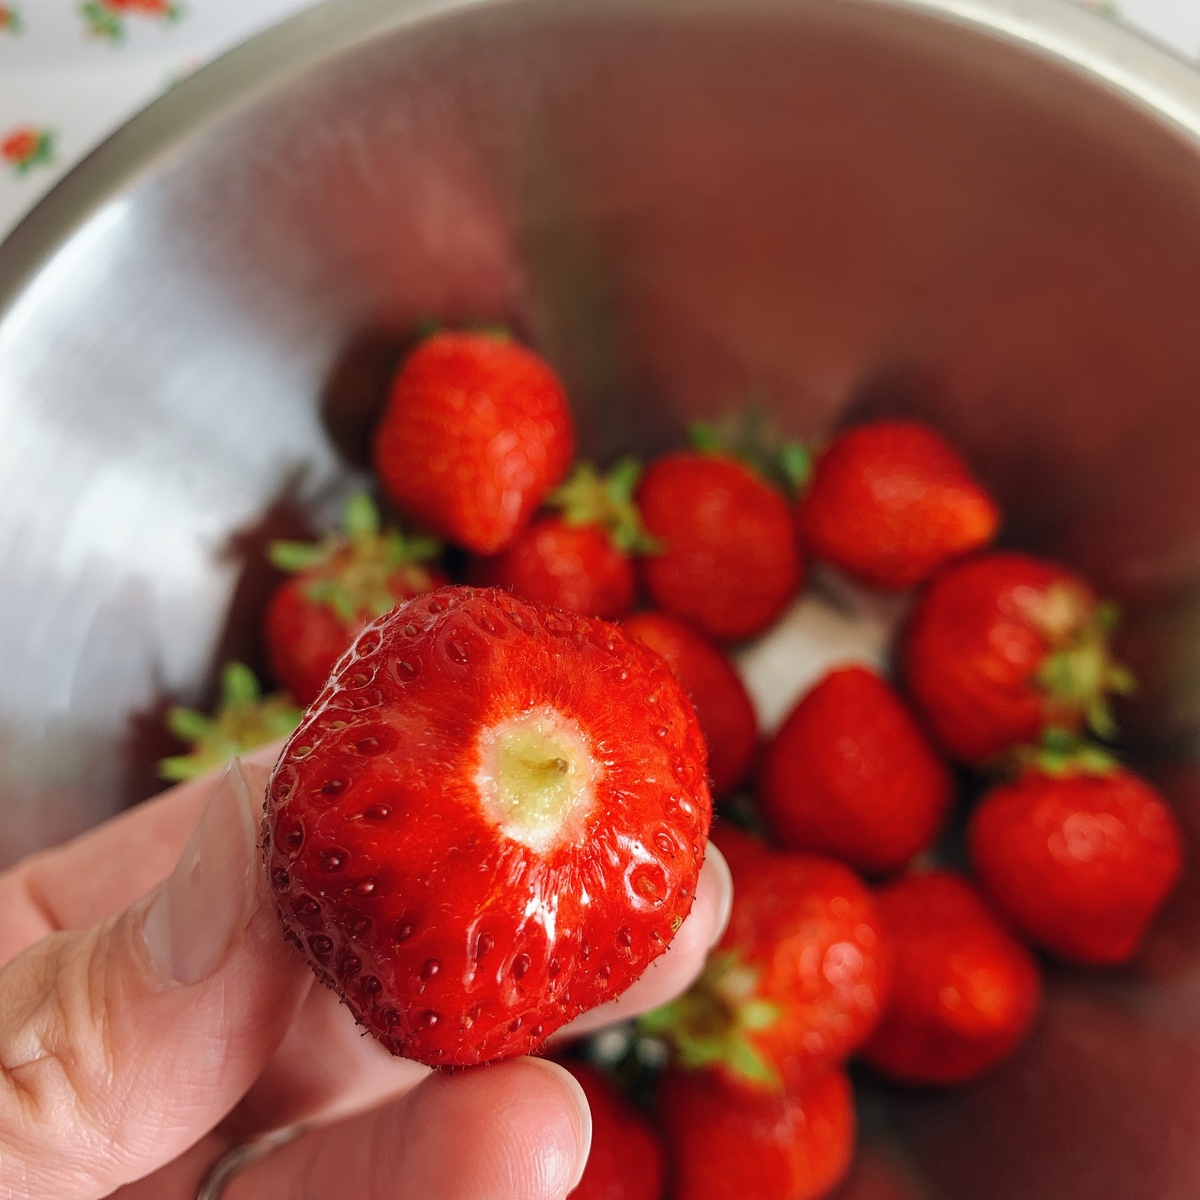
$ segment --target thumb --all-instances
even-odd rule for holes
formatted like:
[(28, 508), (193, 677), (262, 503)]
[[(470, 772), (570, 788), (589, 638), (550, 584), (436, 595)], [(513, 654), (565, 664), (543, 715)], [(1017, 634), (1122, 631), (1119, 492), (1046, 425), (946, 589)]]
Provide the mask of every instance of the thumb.
[(24, 1200), (86, 1200), (101, 1197), (170, 1161), (220, 1121), (253, 1082), (281, 1040), (312, 979), (284, 942), (261, 868), (256, 843), (257, 810), (236, 760), (224, 772), (177, 866), (165, 882), (123, 913), (84, 932), (58, 933), (39, 941), (0, 970), (0, 1196)]

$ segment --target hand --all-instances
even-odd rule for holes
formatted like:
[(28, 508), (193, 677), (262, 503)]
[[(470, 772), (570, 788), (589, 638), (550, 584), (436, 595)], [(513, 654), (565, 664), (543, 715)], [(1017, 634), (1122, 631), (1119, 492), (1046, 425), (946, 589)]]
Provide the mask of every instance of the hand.
[[(0, 1196), (8, 1200), (88, 1200), (114, 1194), (122, 1200), (193, 1200), (209, 1165), (231, 1146), (301, 1121), (313, 1128), (245, 1168), (227, 1187), (226, 1200), (561, 1200), (580, 1179), (590, 1142), (590, 1116), (579, 1086), (556, 1064), (527, 1058), (445, 1075), (391, 1056), (357, 1029), (351, 1017), (284, 941), (256, 847), (261, 799), (276, 747), (252, 753), (220, 773), (182, 785), (62, 847), (31, 858), (0, 876), (0, 1038)], [(694, 978), (727, 919), (731, 893), (728, 868), (711, 847), (691, 914), (668, 951), (619, 999), (578, 1019), (564, 1034), (590, 1030), (670, 1000)]]

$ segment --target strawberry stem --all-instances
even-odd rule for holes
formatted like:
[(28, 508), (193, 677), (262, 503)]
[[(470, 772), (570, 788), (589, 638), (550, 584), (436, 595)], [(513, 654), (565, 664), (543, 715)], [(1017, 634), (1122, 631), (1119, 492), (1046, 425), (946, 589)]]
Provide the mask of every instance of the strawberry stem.
[(1078, 774), (1107, 775), (1120, 767), (1119, 761), (1105, 749), (1066, 729), (1052, 727), (1044, 732), (1041, 741), (1036, 745), (1018, 747), (1011, 755), (1009, 774), (1018, 774), (1025, 770), (1035, 770), (1048, 775), (1059, 776)]
[(739, 459), (763, 478), (792, 497), (798, 495), (811, 473), (812, 459), (810, 452), (802, 443), (783, 438), (760, 406), (751, 404), (743, 413), (731, 413), (711, 423), (699, 422), (690, 427), (689, 436), (692, 447), (703, 453), (723, 453)]
[(634, 499), (634, 493), (642, 472), (641, 464), (634, 457), (622, 459), (603, 477), (591, 463), (581, 463), (569, 479), (551, 494), (547, 501), (548, 506), (561, 510), (566, 523), (572, 525), (597, 524), (606, 530), (617, 547), (628, 554), (652, 554), (661, 551), (661, 545), (645, 530), (639, 510)]

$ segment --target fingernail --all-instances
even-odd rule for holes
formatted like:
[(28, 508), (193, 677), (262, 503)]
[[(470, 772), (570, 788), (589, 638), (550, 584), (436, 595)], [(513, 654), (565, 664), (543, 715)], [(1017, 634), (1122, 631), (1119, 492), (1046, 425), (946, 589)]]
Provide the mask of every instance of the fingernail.
[(709, 949), (715, 946), (722, 938), (728, 925), (731, 914), (733, 901), (733, 879), (728, 863), (715, 843), (710, 841), (707, 847), (705, 864), (714, 874), (718, 888), (717, 909), (714, 930), (709, 943)]
[(577, 1187), (586, 1168), (591, 1147), (593, 1127), (590, 1107), (582, 1087), (570, 1073), (558, 1064), (546, 1059), (530, 1058), (524, 1061), (550, 1074), (562, 1089), (574, 1111), (576, 1119), (577, 1149), (574, 1173), (566, 1190), (568, 1195)]
[(213, 973), (225, 957), (235, 937), (246, 927), (254, 908), (257, 858), (256, 821), (248, 787), (238, 759), (233, 759), (219, 778), (198, 824), (173, 871), (149, 907), (143, 923), (143, 937), (151, 960), (167, 977), (182, 985), (197, 983)]

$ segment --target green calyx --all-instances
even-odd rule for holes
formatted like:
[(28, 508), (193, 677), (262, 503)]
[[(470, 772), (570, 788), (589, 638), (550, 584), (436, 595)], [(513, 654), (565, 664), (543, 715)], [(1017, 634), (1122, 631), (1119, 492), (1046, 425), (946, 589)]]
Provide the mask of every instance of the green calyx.
[(1037, 745), (1018, 747), (1012, 754), (1011, 762), (1016, 774), (1030, 770), (1057, 777), (1078, 774), (1107, 775), (1119, 768), (1120, 762), (1105, 749), (1068, 730), (1052, 727), (1044, 732), (1041, 741)]
[(248, 666), (239, 662), (231, 662), (223, 669), (221, 695), (215, 714), (209, 716), (188, 708), (174, 708), (167, 714), (166, 725), (173, 734), (192, 748), (187, 754), (165, 758), (158, 764), (161, 778), (174, 781), (190, 779), (250, 749), (287, 736), (299, 726), (303, 713), (288, 693), (279, 692), (263, 698), (257, 678)]
[(734, 952), (714, 953), (698, 981), (680, 999), (642, 1016), (638, 1022), (641, 1033), (666, 1040), (672, 1047), (680, 1065), (689, 1071), (720, 1067), (749, 1084), (776, 1090), (784, 1086), (780, 1074), (755, 1046), (751, 1036), (774, 1025), (784, 1013), (781, 1007), (756, 995), (760, 970), (742, 963)]
[(1112, 602), (1096, 603), (1069, 583), (1051, 585), (1041, 596), (1025, 602), (1025, 612), (1052, 648), (1035, 672), (1035, 682), (1047, 697), (1050, 720), (1070, 728), (1081, 717), (1095, 736), (1110, 740), (1118, 733), (1109, 703), (1110, 695), (1131, 695), (1137, 684), (1131, 672), (1112, 657), (1109, 639), (1120, 613)]
[(645, 530), (640, 511), (632, 497), (642, 472), (641, 464), (631, 456), (620, 461), (603, 477), (591, 463), (581, 463), (569, 479), (547, 498), (548, 506), (559, 509), (568, 525), (598, 524), (608, 532), (614, 544), (625, 553), (646, 555), (660, 552), (662, 545)]
[(367, 493), (357, 493), (346, 503), (342, 530), (317, 542), (275, 541), (267, 552), (271, 562), (284, 571), (312, 575), (306, 594), (314, 601), (328, 605), (347, 624), (364, 616), (372, 619), (389, 611), (398, 602), (394, 590), (398, 575), (414, 594), (429, 589), (429, 573), (422, 565), (441, 554), (440, 542), (427, 536), (406, 536), (397, 529), (382, 529), (379, 511)]
[(693, 448), (702, 452), (728, 454), (742, 461), (763, 478), (781, 489), (790, 497), (796, 497), (807, 483), (812, 467), (811, 452), (801, 442), (784, 439), (760, 407), (752, 406), (741, 413), (728, 414), (714, 422), (693, 424), (688, 433)]

